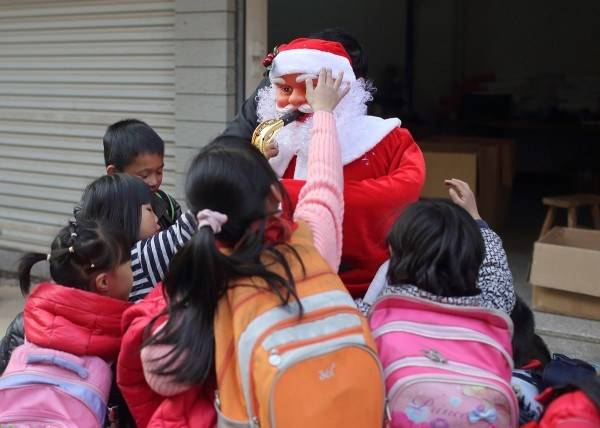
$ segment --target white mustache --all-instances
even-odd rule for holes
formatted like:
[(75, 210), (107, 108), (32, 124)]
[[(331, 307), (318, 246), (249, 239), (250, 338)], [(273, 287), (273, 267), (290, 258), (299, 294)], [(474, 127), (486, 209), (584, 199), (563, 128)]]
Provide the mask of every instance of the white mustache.
[(311, 106), (307, 104), (302, 104), (299, 108), (298, 106), (298, 110), (303, 113), (313, 113), (313, 110)]
[(298, 107), (296, 107), (290, 104), (288, 104), (288, 105), (284, 107), (280, 107), (276, 106), (276, 110), (280, 113), (285, 113), (283, 114), (297, 110), (303, 113), (309, 113), (307, 114), (313, 113), (313, 109), (311, 108), (309, 104), (303, 104)]

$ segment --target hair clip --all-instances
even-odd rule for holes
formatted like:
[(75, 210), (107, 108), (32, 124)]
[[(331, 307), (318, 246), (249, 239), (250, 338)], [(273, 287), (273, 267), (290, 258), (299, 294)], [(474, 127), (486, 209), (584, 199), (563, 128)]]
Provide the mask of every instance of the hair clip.
[(72, 247), (71, 245), (68, 249), (69, 253), (73, 254), (75, 253), (73, 245)]
[(49, 261), (50, 261), (51, 257), (51, 255), (49, 252), (46, 257), (46, 260)]

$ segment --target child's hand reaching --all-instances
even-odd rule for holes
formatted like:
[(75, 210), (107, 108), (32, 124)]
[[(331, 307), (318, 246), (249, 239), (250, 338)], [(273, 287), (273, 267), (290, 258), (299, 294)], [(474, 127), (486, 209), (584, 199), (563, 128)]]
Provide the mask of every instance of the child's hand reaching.
[(319, 111), (332, 112), (342, 98), (349, 92), (350, 86), (346, 85), (342, 88), (343, 71), (338, 75), (337, 79), (333, 79), (331, 70), (321, 69), (316, 87), (313, 86), (313, 79), (306, 79), (306, 99), (314, 112)]
[(265, 147), (263, 155), (268, 159), (275, 157), (279, 154), (278, 143), (274, 140), (273, 140)]
[(449, 189), (449, 194), (452, 201), (463, 208), (476, 220), (481, 219), (480, 215), (479, 215), (474, 194), (466, 182), (456, 179), (447, 179), (444, 183)]

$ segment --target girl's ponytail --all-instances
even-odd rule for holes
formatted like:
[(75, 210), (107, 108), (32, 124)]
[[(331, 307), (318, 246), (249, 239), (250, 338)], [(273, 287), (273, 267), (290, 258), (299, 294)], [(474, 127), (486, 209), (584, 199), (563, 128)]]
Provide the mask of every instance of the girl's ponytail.
[(20, 259), (18, 269), (21, 292), (26, 296), (30, 290), (31, 269), (37, 262), (48, 260), (50, 267), (50, 276), (55, 283), (68, 287), (89, 290), (92, 280), (97, 273), (109, 271), (130, 259), (130, 252), (128, 242), (124, 235), (120, 232), (112, 229), (105, 224), (91, 220), (80, 220), (71, 223), (60, 230), (52, 243), (50, 254), (34, 253), (27, 253)]
[[(167, 313), (167, 322), (144, 342), (144, 346), (153, 344), (170, 345), (171, 351), (160, 359), (156, 374), (174, 376), (175, 382), (189, 384), (203, 383), (214, 379), (215, 342), (213, 325), (219, 301), (236, 280), (242, 278), (260, 278), (271, 291), (278, 296), (284, 305), (292, 299), (299, 301), (292, 272), (288, 260), (290, 255), (302, 263), (298, 254), (287, 242), (290, 234), (280, 233), (265, 240), (267, 222), (283, 225), (283, 220), (275, 218), (267, 203), (274, 187), (285, 197), (285, 191), (264, 157), (246, 141), (233, 139), (220, 139), (205, 147), (192, 162), (186, 183), (186, 194), (190, 208), (194, 211), (210, 210), (227, 214), (227, 220), (221, 228), (203, 227), (203, 222), (193, 237), (172, 259), (163, 285), (167, 308), (146, 329), (147, 338), (156, 321)], [(281, 275), (272, 270), (276, 266), (281, 268)], [(229, 249), (226, 253), (220, 250), (224, 247)]]
[(39, 262), (48, 259), (47, 255), (42, 253), (31, 253), (27, 253), (19, 259), (18, 270), (19, 281), (21, 292), (24, 296), (29, 294), (31, 283), (30, 285), (31, 270), (34, 265)]

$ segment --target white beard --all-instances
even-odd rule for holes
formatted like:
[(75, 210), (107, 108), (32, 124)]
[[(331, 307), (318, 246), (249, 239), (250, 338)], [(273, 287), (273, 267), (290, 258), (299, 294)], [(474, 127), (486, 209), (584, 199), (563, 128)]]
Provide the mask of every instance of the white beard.
[[(385, 120), (366, 115), (367, 109), (366, 103), (372, 99), (372, 86), (361, 78), (351, 83), (350, 91), (340, 102), (333, 111), (344, 165), (353, 161), (375, 146), (383, 137), (400, 124), (399, 119), (391, 119)], [(306, 179), (308, 156), (308, 149), (314, 120), (312, 116), (302, 122), (296, 121), (286, 126), (277, 133), (275, 137), (279, 147), (279, 155), (269, 160), (270, 164), (277, 173), (282, 176), (293, 156), (297, 156), (296, 163), (295, 178)], [(259, 122), (269, 119), (278, 118), (284, 114), (276, 105), (276, 89), (273, 84), (260, 90), (257, 96), (257, 115)]]

